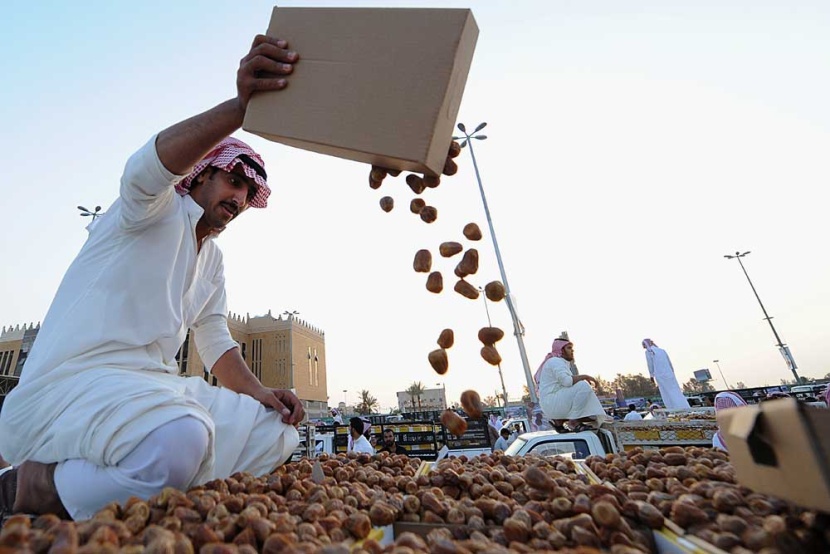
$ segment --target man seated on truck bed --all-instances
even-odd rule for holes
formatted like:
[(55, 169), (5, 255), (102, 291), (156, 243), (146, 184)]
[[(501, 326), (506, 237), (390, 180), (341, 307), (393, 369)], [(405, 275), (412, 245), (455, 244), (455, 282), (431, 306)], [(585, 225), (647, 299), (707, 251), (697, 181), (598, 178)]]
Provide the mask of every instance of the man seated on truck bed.
[(407, 449), (396, 443), (396, 438), (394, 430), (390, 428), (385, 428), (383, 432), (383, 446), (380, 450), (380, 452), (389, 452), (393, 454), (400, 454), (407, 455), (408, 453)]

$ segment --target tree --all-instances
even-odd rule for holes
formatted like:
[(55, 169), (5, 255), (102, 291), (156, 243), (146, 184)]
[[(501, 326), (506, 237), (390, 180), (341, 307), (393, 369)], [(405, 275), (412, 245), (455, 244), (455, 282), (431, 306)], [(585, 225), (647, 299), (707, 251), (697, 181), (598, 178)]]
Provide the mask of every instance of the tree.
[(613, 383), (598, 376), (594, 377), (597, 381), (597, 390), (596, 392), (598, 396), (613, 396), (615, 388), (614, 389)]
[(744, 382), (740, 381), (738, 382), (737, 382), (736, 386), (738, 389), (742, 389), (747, 388)]
[(416, 408), (415, 402), (417, 398), (418, 409), (421, 407), (421, 397), (425, 391), (425, 386), (419, 381), (417, 382), (413, 382), (410, 386), (406, 391), (411, 399), (413, 412)]
[(617, 376), (610, 384), (610, 390), (621, 389), (626, 397), (651, 397), (659, 395), (659, 390), (656, 384), (652, 383), (650, 379), (640, 374), (635, 374), (627, 375), (617, 374)]
[(704, 381), (699, 381), (692, 377), (687, 383), (683, 384), (682, 388), (684, 393), (689, 394), (697, 394), (705, 392), (710, 392), (715, 390), (708, 382)]
[(482, 402), (485, 406), (489, 408), (493, 408), (497, 406), (498, 401), (493, 395), (485, 397), (482, 401)]
[(815, 378), (800, 376), (799, 381), (797, 381), (794, 379), (781, 379), (781, 385), (786, 385), (791, 386), (801, 384), (806, 384), (813, 383), (817, 380)]
[(368, 390), (362, 390), (359, 392), (360, 400), (355, 409), (359, 415), (368, 415), (372, 413), (378, 405), (378, 402), (376, 398), (370, 394)]

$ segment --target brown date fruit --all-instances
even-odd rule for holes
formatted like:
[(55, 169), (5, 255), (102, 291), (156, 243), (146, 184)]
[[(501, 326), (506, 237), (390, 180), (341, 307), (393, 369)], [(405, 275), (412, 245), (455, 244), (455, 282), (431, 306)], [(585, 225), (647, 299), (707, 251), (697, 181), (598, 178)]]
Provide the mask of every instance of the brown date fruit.
[(451, 433), (457, 437), (462, 437), (467, 430), (467, 421), (451, 410), (448, 409), (443, 411), (441, 418), (442, 423)]
[(451, 257), (457, 254), (463, 250), (463, 246), (457, 242), (447, 241), (449, 242), (443, 242), (439, 247), (439, 252), (442, 257)]
[(475, 390), (467, 390), (462, 393), (460, 400), (461, 405), (465, 412), (470, 418), (477, 419), (482, 417), (483, 407), (480, 396)]
[(394, 207), (394, 201), (392, 197), (388, 196), (385, 196), (380, 199), (379, 204), (382, 210), (387, 213), (391, 211)]
[(502, 301), (506, 295), (506, 291), (504, 285), (499, 281), (493, 281), (485, 285), (485, 294), (488, 299), (494, 302)]
[(448, 359), (446, 351), (443, 348), (431, 351), (428, 356), (429, 363), (438, 374), (442, 375), (446, 373), (448, 369)]
[(453, 330), (448, 328), (449, 329), (445, 329), (441, 332), (437, 341), (438, 345), (443, 349), (447, 349), (452, 347), (454, 343), (454, 334)]
[(482, 358), (490, 364), (495, 366), (501, 363), (502, 359), (500, 355), (496, 349), (492, 346), (483, 346), (480, 352)]
[(480, 229), (477, 224), (473, 223), (468, 223), (463, 229), (463, 234), (468, 240), (475, 241), (481, 240), (482, 234)]
[(432, 258), (431, 253), (427, 249), (422, 249), (417, 251), (413, 261), (413, 269), (417, 272), (427, 273), (431, 270)]
[(462, 278), (466, 276), (477, 272), (479, 264), (479, 255), (477, 249), (471, 248), (465, 252), (455, 271), (456, 275)]
[(414, 198), (410, 203), (410, 211), (415, 214), (419, 214), (422, 209), (427, 205), (424, 200), (420, 198)]
[(504, 335), (504, 331), (499, 328), (495, 327), (484, 327), (479, 330), (478, 335), (479, 340), (486, 346), (491, 346), (502, 339)]
[(425, 185), (423, 179), (417, 175), (413, 174), (409, 174), (406, 178), (406, 183), (412, 190), (416, 194), (421, 194), (425, 189)]
[(454, 285), (454, 290), (463, 296), (470, 299), (477, 299), (479, 296), (479, 291), (472, 285), (466, 281), (461, 279)]
[(434, 222), (437, 218), (437, 209), (432, 206), (424, 206), (419, 213), (420, 218), (426, 223), (430, 223)]
[(443, 288), (443, 278), (441, 273), (437, 271), (430, 273), (427, 279), (426, 286), (427, 290), (433, 293), (438, 293), (442, 292)]

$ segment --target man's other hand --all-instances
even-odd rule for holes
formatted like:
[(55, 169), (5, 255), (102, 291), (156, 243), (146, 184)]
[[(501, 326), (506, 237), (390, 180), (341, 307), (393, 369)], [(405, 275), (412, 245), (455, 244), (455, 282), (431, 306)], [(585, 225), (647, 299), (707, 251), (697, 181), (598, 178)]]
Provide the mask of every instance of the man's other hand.
[(244, 112), (253, 93), (259, 91), (266, 91), (281, 90), (288, 85), (286, 77), (293, 72), (293, 66), (299, 59), (297, 52), (289, 50), (287, 41), (261, 35), (257, 35), (248, 54), (240, 60), (240, 65), (237, 75), (237, 86), (239, 107)]
[(305, 413), (302, 404), (295, 394), (288, 390), (280, 389), (273, 389), (264, 387), (253, 396), (264, 405), (274, 409), (282, 414), (282, 421), (287, 424), (292, 425), (297, 425), (303, 420)]

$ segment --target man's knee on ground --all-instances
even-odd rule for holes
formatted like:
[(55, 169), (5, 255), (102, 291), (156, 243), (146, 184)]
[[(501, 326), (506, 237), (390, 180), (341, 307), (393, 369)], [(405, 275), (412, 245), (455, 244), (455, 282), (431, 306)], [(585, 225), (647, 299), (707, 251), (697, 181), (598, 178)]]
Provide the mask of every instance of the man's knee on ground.
[(167, 455), (160, 457), (157, 463), (156, 470), (163, 480), (163, 485), (181, 489), (188, 486), (196, 475), (209, 448), (209, 434), (203, 423), (194, 417), (183, 417), (159, 428), (151, 434), (157, 442), (157, 447), (162, 449)]

